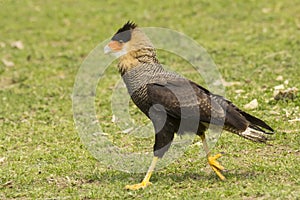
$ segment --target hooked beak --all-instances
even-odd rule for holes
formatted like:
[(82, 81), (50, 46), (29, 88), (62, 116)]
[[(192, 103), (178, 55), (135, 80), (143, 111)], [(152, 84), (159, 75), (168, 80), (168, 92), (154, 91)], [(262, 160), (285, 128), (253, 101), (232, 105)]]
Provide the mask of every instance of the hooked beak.
[(111, 40), (104, 48), (104, 52), (105, 54), (114, 53), (118, 52), (122, 50), (123, 45), (117, 41), (115, 41)]
[(104, 54), (108, 54), (112, 52), (112, 50), (109, 46), (108, 43), (104, 48)]
[(119, 57), (126, 54), (127, 53), (124, 44), (117, 41), (115, 41), (111, 40), (104, 48), (104, 53), (107, 54), (111, 54), (118, 58)]

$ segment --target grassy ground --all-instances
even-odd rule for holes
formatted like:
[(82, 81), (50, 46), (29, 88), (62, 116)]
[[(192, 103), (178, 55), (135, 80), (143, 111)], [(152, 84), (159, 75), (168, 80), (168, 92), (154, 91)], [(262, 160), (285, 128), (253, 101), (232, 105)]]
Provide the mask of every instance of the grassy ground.
[[(300, 198), (299, 167), (300, 158), (299, 141), (300, 122), (294, 120), (300, 117), (300, 100), (299, 93), (294, 100), (273, 101), (273, 88), (287, 80), (285, 87), (296, 87), (300, 90), (300, 58), (300, 4), (292, 0), (281, 2), (252, 0), (244, 3), (235, 1), (191, 1), (187, 3), (175, 0), (171, 6), (168, 1), (109, 1), (105, 4), (100, 1), (58, 1), (0, 0), (0, 57), (1, 61), (0, 66), (0, 199), (26, 199), (48, 198), (53, 199), (122, 199), (139, 198), (152, 199), (165, 198), (192, 199), (295, 199)], [(206, 164), (205, 158), (199, 156), (197, 146), (193, 146), (179, 159), (164, 169), (154, 174), (152, 178), (153, 185), (145, 190), (137, 191), (127, 191), (122, 188), (127, 184), (139, 182), (145, 174), (132, 174), (108, 169), (94, 158), (82, 143), (74, 126), (71, 95), (76, 74), (83, 60), (98, 43), (110, 37), (128, 18), (143, 26), (154, 26), (171, 28), (183, 32), (204, 46), (217, 64), (220, 72), (226, 81), (240, 83), (226, 88), (226, 96), (241, 107), (254, 99), (258, 100), (259, 106), (250, 112), (268, 122), (277, 132), (271, 146), (254, 144), (228, 133), (223, 133), (213, 152), (226, 152), (221, 161), (228, 171), (223, 174), (228, 178), (223, 182), (219, 181)], [(111, 86), (114, 86), (119, 77), (115, 68), (112, 65), (108, 72), (110, 79), (105, 81), (102, 87), (107, 89), (99, 93), (97, 101), (99, 118), (105, 125), (105, 133), (115, 132), (116, 128), (111, 122), (110, 102)], [(192, 79), (194, 72), (182, 70), (175, 62), (162, 54), (160, 56), (162, 61)], [(21, 41), (24, 48), (15, 45), (14, 41)], [(105, 100), (100, 103), (100, 96)], [(283, 76), (282, 81), (277, 76)]]

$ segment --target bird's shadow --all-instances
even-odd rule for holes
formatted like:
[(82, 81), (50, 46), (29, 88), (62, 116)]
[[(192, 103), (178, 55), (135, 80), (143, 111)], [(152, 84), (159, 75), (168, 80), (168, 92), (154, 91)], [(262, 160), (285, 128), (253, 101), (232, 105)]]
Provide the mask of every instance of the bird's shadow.
[[(220, 180), (214, 172), (206, 173), (208, 172), (197, 172), (185, 171), (181, 173), (179, 172), (174, 173), (165, 171), (160, 171), (154, 173), (151, 178), (151, 182), (158, 182), (161, 180), (165, 180), (172, 181), (176, 183), (183, 182), (187, 180), (202, 181), (214, 181), (218, 182)], [(95, 172), (87, 177), (88, 182), (108, 182), (112, 183), (116, 182), (121, 183), (119, 182), (130, 183), (128, 182), (136, 183), (141, 181), (144, 177), (146, 173), (129, 173), (113, 170), (106, 170), (102, 172)], [(240, 171), (235, 170), (223, 172), (223, 174), (226, 178), (225, 182), (231, 181), (252, 179), (260, 175), (251, 170), (247, 171), (244, 170)]]
[[(210, 181), (215, 180), (216, 182), (220, 180), (218, 176), (213, 172), (208, 172), (210, 173), (204, 172), (194, 172), (186, 171), (182, 173), (168, 173), (160, 172), (154, 175), (153, 174), (152, 180), (154, 181), (158, 181), (161, 179), (170, 179), (175, 182), (182, 182), (187, 180), (204, 181)], [(251, 179), (257, 176), (256, 172), (250, 171), (243, 171), (239, 172), (235, 171), (230, 171), (222, 172), (222, 173), (226, 178), (225, 182), (226, 181), (235, 181), (238, 179), (243, 179), (243, 180), (247, 179)]]

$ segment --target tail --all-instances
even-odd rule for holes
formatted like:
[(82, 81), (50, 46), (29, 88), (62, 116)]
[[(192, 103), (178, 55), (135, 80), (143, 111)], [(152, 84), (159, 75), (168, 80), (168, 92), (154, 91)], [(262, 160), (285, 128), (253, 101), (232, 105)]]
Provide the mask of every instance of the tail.
[(239, 135), (245, 138), (255, 142), (265, 143), (269, 140), (271, 140), (271, 138), (267, 135), (274, 134), (274, 130), (262, 120), (251, 115), (245, 112), (241, 111), (240, 113), (250, 122), (250, 124), (246, 129), (245, 131), (239, 133)]
[(249, 126), (245, 131), (238, 133), (238, 135), (245, 138), (255, 142), (266, 143), (269, 139), (270, 141), (270, 137), (267, 137), (266, 133), (267, 134), (271, 134), (269, 133), (268, 133), (260, 129), (261, 130), (257, 130), (253, 128), (252, 128)]
[[(226, 109), (227, 113), (226, 120), (229, 125), (229, 127), (224, 127), (229, 131), (237, 134), (240, 136), (255, 142), (265, 143), (269, 140), (271, 140), (271, 138), (267, 135), (274, 134), (274, 130), (266, 123), (262, 120), (256, 117), (255, 117), (248, 113), (240, 109), (231, 102), (225, 99), (224, 99), (227, 103), (227, 107)], [(237, 111), (240, 115), (236, 114)]]
[[(251, 115), (243, 111), (240, 111), (240, 112), (250, 123), (249, 127), (256, 130), (257, 131), (264, 132), (262, 133), (269, 134), (274, 134), (274, 130), (267, 124), (262, 120)], [(267, 130), (269, 132), (264, 131), (263, 129)]]

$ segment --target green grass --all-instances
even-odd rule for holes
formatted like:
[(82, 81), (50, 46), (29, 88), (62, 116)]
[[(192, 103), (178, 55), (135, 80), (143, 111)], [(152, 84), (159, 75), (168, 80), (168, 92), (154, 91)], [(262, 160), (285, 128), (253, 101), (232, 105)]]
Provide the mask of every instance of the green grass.
[[(293, 100), (273, 101), (273, 87), (282, 84), (284, 80), (290, 81), (286, 87), (296, 87), (300, 90), (300, 37), (300, 4), (292, 0), (282, 2), (253, 0), (248, 2), (236, 1), (191, 1), (187, 4), (182, 1), (174, 1), (170, 6), (168, 1), (108, 1), (58, 1), (0, 0), (0, 57), (13, 62), (15, 66), (9, 67), (0, 62), (0, 199), (129, 199), (133, 198), (156, 199), (193, 199), (296, 199), (300, 197), (299, 166), (300, 159), (299, 140), (300, 123), (289, 121), (300, 117), (300, 94)], [(256, 98), (260, 105), (250, 112), (268, 122), (277, 131), (271, 146), (255, 144), (228, 133), (222, 134), (213, 152), (226, 152), (221, 161), (227, 170), (224, 174), (228, 179), (223, 182), (219, 181), (206, 164), (206, 160), (198, 155), (199, 150), (196, 145), (191, 146), (183, 157), (153, 175), (152, 179), (153, 185), (145, 190), (135, 191), (127, 191), (122, 188), (127, 184), (139, 182), (145, 174), (131, 174), (110, 169), (94, 158), (82, 143), (74, 125), (71, 97), (76, 74), (83, 60), (96, 45), (113, 34), (129, 18), (144, 27), (153, 26), (170, 28), (185, 33), (206, 48), (218, 66), (225, 81), (241, 83), (226, 88), (226, 97), (241, 107)], [(120, 78), (114, 65), (108, 69), (107, 76), (103, 81), (102, 90), (97, 90), (97, 115), (107, 133), (121, 146), (129, 142), (116, 134), (121, 132), (111, 121), (110, 97), (112, 93), (112, 88)], [(172, 59), (162, 51), (159, 57), (163, 63), (196, 81), (201, 82), (195, 71), (181, 67), (177, 58)], [(140, 113), (131, 107), (130, 112), (139, 124), (147, 123)], [(11, 43), (19, 40), (24, 44), (24, 49), (11, 48)], [(139, 149), (151, 149), (148, 143)], [(283, 81), (275, 80), (279, 75), (283, 76)], [(236, 90), (243, 89), (243, 93), (237, 95)]]

